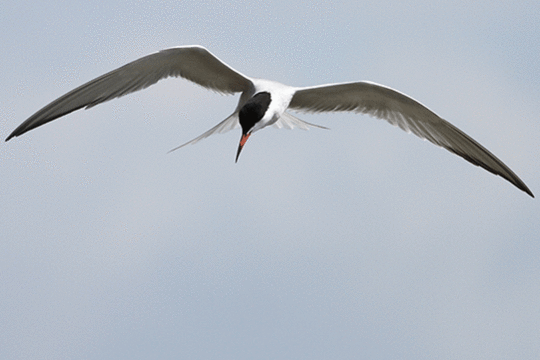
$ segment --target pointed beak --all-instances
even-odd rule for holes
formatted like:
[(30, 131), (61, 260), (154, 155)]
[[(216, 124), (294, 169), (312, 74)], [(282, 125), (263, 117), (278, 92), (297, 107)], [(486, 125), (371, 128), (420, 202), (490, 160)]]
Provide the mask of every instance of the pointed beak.
[(249, 133), (247, 134), (242, 134), (239, 145), (235, 162), (239, 161), (238, 160), (238, 158), (243, 147), (250, 136), (251, 134)]

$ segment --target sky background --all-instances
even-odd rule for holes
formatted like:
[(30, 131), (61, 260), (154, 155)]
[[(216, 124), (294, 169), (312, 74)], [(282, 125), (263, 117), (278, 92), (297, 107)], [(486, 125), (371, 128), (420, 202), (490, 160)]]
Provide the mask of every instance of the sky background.
[[(183, 80), (171, 79), (132, 95), (66, 116), (0, 146), (0, 359), (538, 359), (540, 355), (540, 203), (498, 177), (382, 121), (356, 114), (299, 115), (302, 119), (332, 128), (293, 131), (270, 129), (256, 133), (247, 143), (237, 164), (233, 163), (241, 131), (218, 135), (167, 155), (168, 151), (209, 129), (234, 111), (238, 96), (221, 96)], [(370, 79), (414, 97), (484, 145), (516, 172), (535, 194), (540, 196), (540, 2), (536, 1), (383, 1), (373, 2), (263, 1), (170, 1), (44, 2), (7, 0), (0, 3), (0, 134), (2, 138), (44, 105), (85, 82), (144, 55), (172, 46), (201, 44), (241, 73), (297, 86)]]

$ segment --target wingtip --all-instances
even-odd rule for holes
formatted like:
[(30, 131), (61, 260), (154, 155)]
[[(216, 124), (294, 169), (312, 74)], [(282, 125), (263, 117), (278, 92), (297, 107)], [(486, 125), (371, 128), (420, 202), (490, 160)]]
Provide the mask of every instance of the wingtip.
[(514, 182), (515, 181), (511, 181), (515, 186), (521, 190), (526, 193), (533, 198), (535, 198), (534, 194), (532, 192), (524, 182), (516, 176), (517, 180)]
[(532, 192), (525, 184), (525, 183), (520, 180), (517, 182), (513, 183), (515, 186), (533, 198), (535, 198), (534, 194)]

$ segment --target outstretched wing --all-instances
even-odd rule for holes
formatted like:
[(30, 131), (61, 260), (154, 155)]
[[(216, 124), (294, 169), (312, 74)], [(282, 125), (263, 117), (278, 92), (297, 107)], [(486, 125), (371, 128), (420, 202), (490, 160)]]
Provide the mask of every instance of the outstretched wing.
[(393, 89), (370, 82), (356, 82), (300, 88), (296, 91), (290, 103), (289, 108), (306, 112), (352, 111), (367, 114), (386, 121), (448, 150), (462, 157), (468, 161), (506, 179), (517, 187), (533, 197), (532, 193), (522, 180), (508, 167), (494, 155), (473, 139), (453, 125), (443, 119), (417, 101)]
[(81, 108), (89, 108), (104, 102), (148, 87), (163, 79), (170, 77), (182, 77), (204, 87), (221, 93), (230, 94), (244, 91), (252, 86), (249, 78), (236, 71), (224, 63), (202, 46), (182, 46), (163, 50), (143, 57), (86, 83), (50, 103), (26, 120), (7, 137), (6, 141), (12, 138)]

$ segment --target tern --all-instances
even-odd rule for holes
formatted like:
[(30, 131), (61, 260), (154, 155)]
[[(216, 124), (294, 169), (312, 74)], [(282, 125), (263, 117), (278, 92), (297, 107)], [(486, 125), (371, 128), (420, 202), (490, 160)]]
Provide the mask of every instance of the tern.
[(192, 140), (172, 150), (176, 150), (189, 144), (193, 144), (215, 133), (222, 133), (241, 126), (242, 132), (236, 156), (236, 162), (249, 136), (270, 125), (280, 128), (298, 128), (323, 127), (306, 122), (290, 114), (287, 110), (311, 113), (348, 111), (365, 114), (384, 120), (406, 131), (446, 149), (472, 163), (502, 177), (532, 197), (533, 193), (513, 171), (488, 150), (455, 126), (440, 117), (416, 100), (394, 89), (368, 81), (330, 84), (307, 87), (295, 87), (268, 80), (253, 78), (244, 75), (227, 65), (202, 46), (181, 46), (163, 50), (140, 58), (86, 83), (55, 100), (32, 115), (12, 132), (5, 140), (19, 136), (28, 131), (82, 108), (88, 109), (99, 104), (148, 87), (167, 77), (181, 77), (208, 89), (224, 94), (241, 93), (237, 107), (232, 114), (214, 127)]

